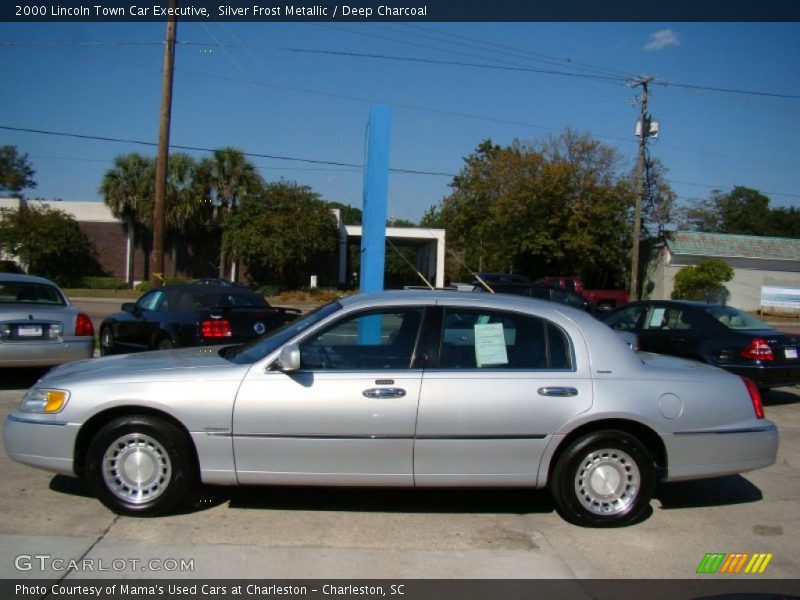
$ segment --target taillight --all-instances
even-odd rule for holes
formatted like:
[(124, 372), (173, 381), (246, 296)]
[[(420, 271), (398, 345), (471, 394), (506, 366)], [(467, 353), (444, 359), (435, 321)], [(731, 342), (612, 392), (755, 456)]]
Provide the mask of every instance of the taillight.
[(746, 377), (741, 377), (748, 391), (752, 403), (756, 418), (762, 420), (765, 416), (763, 405), (759, 391), (754, 381)]
[(201, 321), (201, 335), (205, 338), (223, 338), (232, 336), (232, 331), (230, 321), (227, 319), (214, 319), (210, 320)]
[(750, 360), (771, 361), (775, 360), (775, 356), (765, 339), (757, 338), (750, 342), (750, 344), (741, 351), (740, 355), (744, 358)]
[(91, 320), (87, 315), (83, 313), (79, 313), (76, 318), (75, 331), (75, 336), (94, 336), (94, 330), (93, 325)]

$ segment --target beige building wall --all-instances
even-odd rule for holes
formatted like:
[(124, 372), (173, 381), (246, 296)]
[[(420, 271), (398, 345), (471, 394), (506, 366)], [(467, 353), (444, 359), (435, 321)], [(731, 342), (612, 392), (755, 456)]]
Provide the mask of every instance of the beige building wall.
[[(773, 261), (753, 259), (744, 259), (719, 257), (734, 269), (734, 278), (725, 285), (731, 294), (728, 304), (742, 310), (755, 311), (760, 309), (761, 301), (761, 286), (800, 288), (800, 274), (789, 261)], [(678, 271), (685, 266), (693, 265), (708, 257), (682, 256), (673, 256), (668, 249), (664, 248), (650, 264), (645, 286), (648, 281), (653, 283), (653, 288), (646, 298), (660, 300), (670, 299), (674, 288), (674, 280)]]

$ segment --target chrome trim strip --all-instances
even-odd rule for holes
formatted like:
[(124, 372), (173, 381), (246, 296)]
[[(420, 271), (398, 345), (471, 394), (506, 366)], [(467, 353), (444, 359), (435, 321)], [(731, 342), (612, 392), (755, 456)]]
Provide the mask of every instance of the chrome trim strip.
[(684, 431), (674, 432), (674, 435), (697, 435), (718, 434), (722, 435), (729, 434), (752, 433), (756, 433), (771, 432), (777, 429), (773, 426), (765, 426), (763, 427), (758, 427), (734, 429), (718, 430), (704, 430)]
[(31, 419), (27, 419), (9, 415), (8, 419), (16, 422), (29, 424), (44, 425), (66, 426), (67, 422), (50, 421)]
[(251, 433), (210, 432), (206, 430), (205, 435), (212, 436), (250, 438), (281, 439), (315, 439), (344, 440), (377, 439), (410, 440), (464, 440), (468, 441), (477, 440), (537, 440), (546, 438), (547, 434), (515, 435), (426, 435), (418, 436), (399, 434), (376, 434), (354, 435), (306, 434), (285, 434)]

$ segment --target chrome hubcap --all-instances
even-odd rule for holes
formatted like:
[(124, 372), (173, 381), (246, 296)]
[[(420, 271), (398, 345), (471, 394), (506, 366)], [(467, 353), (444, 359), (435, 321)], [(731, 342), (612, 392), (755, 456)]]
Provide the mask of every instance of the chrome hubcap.
[(590, 453), (582, 460), (576, 473), (574, 485), (577, 496), (584, 508), (597, 515), (608, 515), (623, 512), (636, 500), (640, 487), (641, 477), (639, 469), (630, 455), (618, 449), (601, 449)]
[(120, 437), (109, 446), (104, 456), (102, 469), (104, 480), (110, 492), (119, 499), (136, 504), (148, 502), (158, 497), (167, 489), (171, 476), (171, 462), (165, 449), (156, 439), (144, 434), (132, 433)]

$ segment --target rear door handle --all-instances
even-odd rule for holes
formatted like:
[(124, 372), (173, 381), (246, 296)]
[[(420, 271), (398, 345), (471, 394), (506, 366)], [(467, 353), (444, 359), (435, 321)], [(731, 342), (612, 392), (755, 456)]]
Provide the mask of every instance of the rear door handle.
[(543, 396), (562, 397), (569, 397), (578, 395), (578, 391), (576, 388), (568, 387), (542, 387), (537, 390), (539, 394)]
[(382, 399), (389, 398), (398, 398), (406, 396), (406, 391), (401, 388), (372, 388), (363, 391), (363, 396), (370, 398)]

